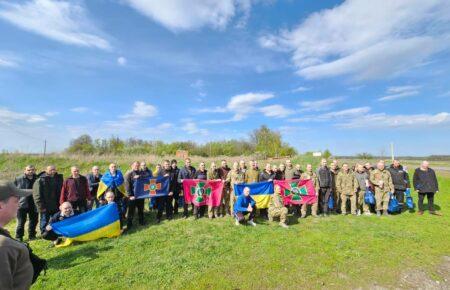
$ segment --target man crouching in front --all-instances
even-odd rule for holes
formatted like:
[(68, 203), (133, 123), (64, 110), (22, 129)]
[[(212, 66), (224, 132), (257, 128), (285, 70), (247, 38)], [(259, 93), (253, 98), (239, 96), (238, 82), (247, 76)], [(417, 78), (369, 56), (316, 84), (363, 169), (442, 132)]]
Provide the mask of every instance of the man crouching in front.
[(255, 224), (254, 219), (256, 208), (256, 203), (250, 195), (250, 189), (249, 187), (245, 187), (243, 193), (238, 197), (236, 202), (234, 205), (235, 224), (238, 226), (243, 223), (245, 222), (245, 215), (249, 214), (249, 219), (248, 223), (252, 226), (256, 226), (256, 222)]

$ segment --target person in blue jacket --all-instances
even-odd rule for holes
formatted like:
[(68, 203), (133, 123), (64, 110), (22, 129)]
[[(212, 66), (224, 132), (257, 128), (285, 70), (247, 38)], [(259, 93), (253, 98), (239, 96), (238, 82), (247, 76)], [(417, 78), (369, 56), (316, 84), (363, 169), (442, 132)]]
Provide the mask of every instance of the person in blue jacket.
[(235, 221), (236, 225), (240, 225), (241, 223), (245, 222), (245, 215), (249, 214), (249, 219), (248, 223), (252, 226), (256, 226), (256, 223), (254, 222), (254, 218), (256, 210), (256, 203), (250, 195), (250, 189), (249, 187), (245, 187), (243, 193), (237, 199), (234, 205), (234, 209)]

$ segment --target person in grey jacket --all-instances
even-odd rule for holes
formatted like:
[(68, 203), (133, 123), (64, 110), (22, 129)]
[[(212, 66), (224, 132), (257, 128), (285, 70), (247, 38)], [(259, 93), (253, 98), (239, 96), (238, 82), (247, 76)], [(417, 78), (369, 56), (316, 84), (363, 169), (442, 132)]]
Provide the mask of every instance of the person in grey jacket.
[(357, 201), (357, 215), (361, 215), (363, 213), (366, 215), (371, 215), (369, 205), (364, 202), (364, 197), (366, 190), (369, 186), (369, 173), (367, 172), (362, 164), (356, 164), (355, 171), (354, 173), (356, 178), (358, 182)]
[(441, 214), (435, 211), (434, 204), (434, 195), (439, 191), (438, 182), (434, 170), (429, 167), (428, 161), (423, 161), (420, 167), (416, 169), (413, 178), (413, 183), (415, 191), (417, 191), (419, 196), (418, 206), (419, 208), (418, 214), (422, 216), (424, 211), (423, 207), (423, 203), (425, 196), (427, 196), (429, 212), (431, 214), (440, 216)]
[[(17, 220), (16, 235), (16, 239), (21, 241), (23, 240), (25, 224), (28, 216), (29, 221), (28, 224), (28, 237), (30, 241), (36, 238), (36, 228), (38, 221), (38, 212), (32, 195), (30, 195), (25, 197), (21, 197), (19, 201), (19, 208), (17, 212)], [(32, 165), (27, 165), (22, 176), (16, 178), (14, 182), (15, 186), (21, 189), (32, 189), (37, 177), (35, 173), (35, 167)]]

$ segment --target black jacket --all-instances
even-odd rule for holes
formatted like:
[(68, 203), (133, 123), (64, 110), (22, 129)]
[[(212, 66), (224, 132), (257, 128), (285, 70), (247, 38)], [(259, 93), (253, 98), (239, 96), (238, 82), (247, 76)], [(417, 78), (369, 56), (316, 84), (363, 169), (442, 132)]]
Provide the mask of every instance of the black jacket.
[(163, 177), (167, 175), (168, 175), (169, 181), (169, 192), (174, 192), (177, 184), (178, 186), (178, 181), (176, 177), (175, 177), (172, 172), (173, 170), (171, 167), (169, 170), (165, 170), (164, 168), (160, 170), (157, 175), (159, 177)]
[[(27, 178), (25, 174), (21, 176), (16, 178), (14, 182), (14, 183), (18, 188), (23, 189), (32, 189), (34, 184), (37, 179), (37, 175), (33, 175), (32, 179)], [(19, 208), (22, 209), (33, 209), (37, 211), (34, 201), (33, 196), (31, 195), (29, 196), (20, 198), (19, 203)]]
[(421, 168), (417, 168), (414, 173), (413, 180), (414, 189), (419, 191), (419, 193), (436, 192), (439, 190), (438, 186), (438, 182), (435, 173), (433, 169), (429, 168), (425, 171), (420, 169)]
[(267, 181), (271, 179), (272, 181), (275, 177), (275, 174), (271, 172), (269, 175), (269, 172), (268, 174), (265, 170), (261, 172), (259, 177), (259, 181), (261, 182), (263, 181)]
[(197, 170), (194, 175), (194, 179), (207, 180), (207, 171), (206, 169), (203, 171)]
[(171, 184), (173, 181), (173, 191), (174, 195), (175, 195), (179, 194), (181, 190), (181, 186), (178, 182), (178, 177), (180, 170), (178, 167), (171, 169)]
[(407, 172), (405, 171), (401, 165), (397, 168), (395, 168), (392, 164), (388, 169), (391, 175), (395, 190), (404, 191), (408, 188), (410, 187), (409, 176)]
[(324, 187), (327, 188), (332, 187), (332, 179), (331, 172), (329, 168), (325, 166), (326, 167), (322, 167), (318, 168), (316, 173), (318, 178), (319, 184), (320, 187)]
[(195, 168), (191, 166), (192, 167), (188, 168), (186, 166), (181, 169), (180, 169), (177, 180), (178, 180), (178, 183), (182, 184), (181, 180), (186, 179), (194, 179), (195, 174), (196, 170)]
[(134, 183), (135, 179), (134, 176), (139, 175), (140, 175), (141, 171), (140, 170), (136, 171), (130, 170), (125, 174), (124, 181), (126, 191), (128, 196), (134, 196)]
[(97, 193), (100, 181), (102, 177), (102, 174), (100, 174), (96, 177), (93, 173), (89, 173), (86, 177), (88, 181), (89, 187), (90, 192), (92, 197), (97, 198)]
[(59, 209), (59, 204), (61, 191), (63, 183), (63, 175), (57, 173), (52, 177), (51, 177), (45, 173), (38, 178), (34, 184), (33, 189), (33, 198), (38, 210), (41, 211), (45, 210), (49, 213), (56, 213)]

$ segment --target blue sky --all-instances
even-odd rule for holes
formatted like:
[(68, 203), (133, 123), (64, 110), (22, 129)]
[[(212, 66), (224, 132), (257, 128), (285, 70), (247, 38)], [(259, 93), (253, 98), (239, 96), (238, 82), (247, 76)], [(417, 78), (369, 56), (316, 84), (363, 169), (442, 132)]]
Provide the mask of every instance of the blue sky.
[(117, 136), (124, 138), (133, 137), (151, 140), (191, 140), (199, 142), (247, 137), (249, 132), (263, 124), (281, 132), (284, 139), (301, 152), (329, 149), (335, 154), (388, 153), (390, 142), (394, 142), (397, 155), (450, 154), (450, 2), (443, 0), (421, 1), (417, 0), (367, 1), (209, 0), (125, 0), (65, 1), (36, 0), (32, 1), (0, 1), (0, 150), (40, 152), (45, 138), (50, 151), (58, 151), (67, 146), (71, 139), (87, 132), (94, 138)]

